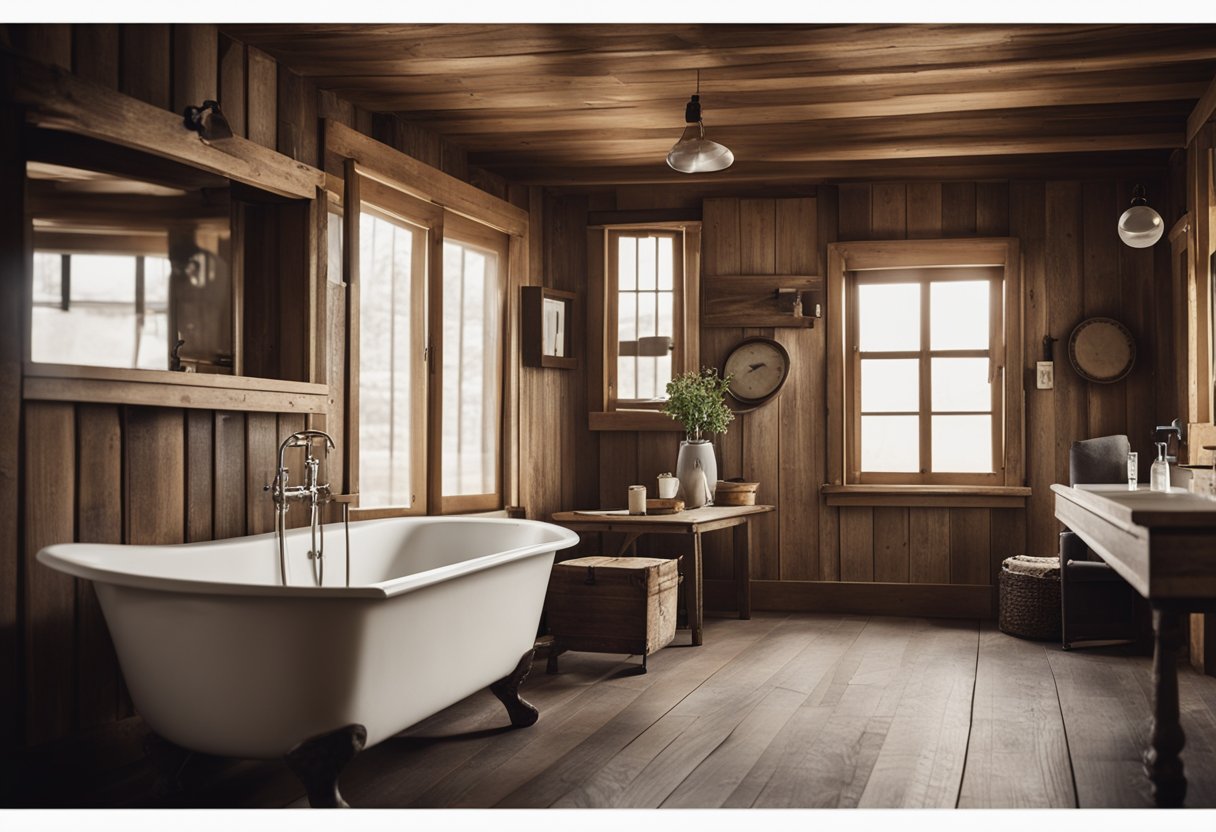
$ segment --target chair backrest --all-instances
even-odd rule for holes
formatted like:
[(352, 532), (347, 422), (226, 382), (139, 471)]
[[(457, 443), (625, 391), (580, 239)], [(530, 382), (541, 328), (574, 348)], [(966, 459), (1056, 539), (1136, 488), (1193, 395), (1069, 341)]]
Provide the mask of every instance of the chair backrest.
[(1072, 442), (1069, 455), (1070, 485), (1074, 486), (1079, 483), (1116, 483), (1126, 481), (1127, 457), (1130, 450), (1130, 444), (1126, 435), (1113, 435)]

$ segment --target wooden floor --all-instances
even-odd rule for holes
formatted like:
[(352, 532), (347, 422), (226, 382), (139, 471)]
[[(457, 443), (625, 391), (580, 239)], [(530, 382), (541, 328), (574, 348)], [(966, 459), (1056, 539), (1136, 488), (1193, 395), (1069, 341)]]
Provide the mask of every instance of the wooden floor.
[[(1143, 807), (1153, 805), (1141, 764), (1149, 711), (1149, 657), (1111, 648), (1062, 652), (1058, 646), (1006, 637), (989, 622), (831, 615), (758, 613), (752, 620), (710, 619), (702, 647), (672, 646), (651, 657), (649, 674), (637, 674), (637, 658), (579, 653), (563, 654), (560, 673), (549, 677), (539, 661), (522, 692), (542, 713), (535, 727), (509, 731), (504, 709), (487, 693), (477, 694), (358, 756), (341, 779), (344, 797), (358, 807), (645, 807), (995, 807)], [(1216, 807), (1216, 680), (1183, 668), (1180, 681), (1189, 806)], [(280, 762), (241, 766), (221, 782), (176, 800), (178, 806), (303, 806), (302, 791)], [(687, 641), (687, 631), (678, 632), (676, 646)]]

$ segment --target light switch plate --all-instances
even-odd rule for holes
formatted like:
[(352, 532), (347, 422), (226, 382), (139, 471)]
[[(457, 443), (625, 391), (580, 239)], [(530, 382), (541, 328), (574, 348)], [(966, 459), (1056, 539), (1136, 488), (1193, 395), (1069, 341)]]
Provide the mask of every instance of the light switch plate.
[(1037, 389), (1053, 389), (1054, 383), (1054, 369), (1053, 362), (1045, 361), (1039, 361), (1036, 366), (1036, 383)]

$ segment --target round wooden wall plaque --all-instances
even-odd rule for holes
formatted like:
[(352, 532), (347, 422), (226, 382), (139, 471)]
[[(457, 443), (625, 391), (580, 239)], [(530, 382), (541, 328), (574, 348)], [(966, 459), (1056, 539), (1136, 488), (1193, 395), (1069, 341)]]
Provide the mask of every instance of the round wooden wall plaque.
[(1110, 318), (1097, 317), (1084, 320), (1073, 330), (1068, 343), (1069, 358), (1073, 367), (1079, 375), (1089, 381), (1099, 383), (1111, 383), (1124, 379), (1130, 372), (1136, 359), (1136, 346), (1130, 331), (1119, 322)]

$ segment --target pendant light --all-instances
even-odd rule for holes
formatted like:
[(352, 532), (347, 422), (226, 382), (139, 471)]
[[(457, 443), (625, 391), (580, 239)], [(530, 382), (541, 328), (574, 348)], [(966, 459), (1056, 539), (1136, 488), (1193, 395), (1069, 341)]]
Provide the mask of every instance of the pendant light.
[(697, 70), (697, 93), (693, 95), (686, 106), (685, 115), (686, 126), (680, 139), (672, 148), (667, 157), (667, 163), (674, 170), (685, 173), (713, 172), (728, 168), (734, 162), (734, 156), (730, 149), (705, 137), (699, 97), (700, 70)]
[(1139, 185), (1133, 186), (1131, 206), (1120, 217), (1118, 223), (1118, 235), (1126, 245), (1135, 248), (1148, 248), (1160, 240), (1164, 231), (1164, 223), (1159, 213), (1147, 205), (1145, 186)]

